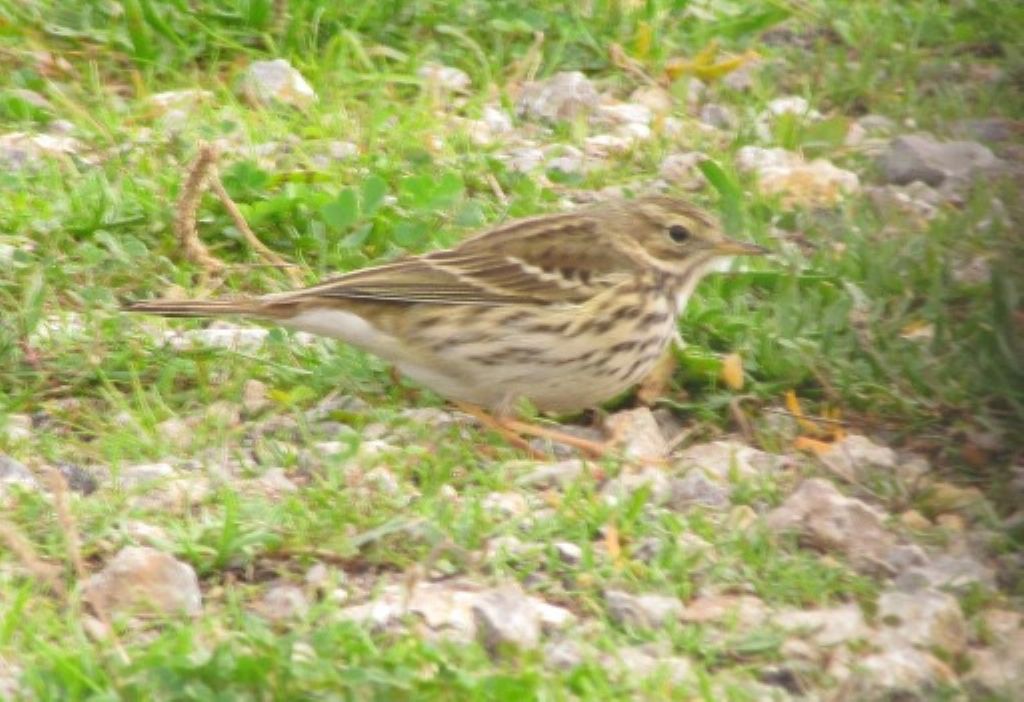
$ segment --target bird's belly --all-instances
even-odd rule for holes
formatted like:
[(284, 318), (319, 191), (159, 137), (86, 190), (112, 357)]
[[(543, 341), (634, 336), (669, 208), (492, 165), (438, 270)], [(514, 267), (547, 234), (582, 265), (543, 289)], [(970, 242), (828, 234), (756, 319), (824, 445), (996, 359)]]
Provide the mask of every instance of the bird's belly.
[(634, 324), (621, 325), (609, 330), (581, 331), (579, 326), (563, 326), (557, 318), (546, 317), (543, 322), (525, 319), (506, 324), (488, 325), (490, 333), (476, 337), (438, 337), (421, 358), (432, 358), (429, 363), (399, 363), (399, 368), (413, 379), (447, 397), (503, 411), (510, 411), (518, 400), (525, 399), (541, 411), (570, 412), (597, 406), (628, 389), (643, 379), (657, 362), (675, 334), (675, 317), (666, 309), (665, 317), (656, 324), (641, 328)]

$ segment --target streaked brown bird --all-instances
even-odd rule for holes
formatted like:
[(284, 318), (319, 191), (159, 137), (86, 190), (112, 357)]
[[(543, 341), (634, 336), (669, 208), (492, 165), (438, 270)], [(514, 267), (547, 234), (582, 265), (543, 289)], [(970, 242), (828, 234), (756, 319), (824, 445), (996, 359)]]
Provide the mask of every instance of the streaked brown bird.
[(684, 201), (666, 196), (604, 201), (569, 212), (515, 220), (471, 237), (454, 247), (348, 273), (304, 289), (243, 299), (137, 302), (127, 310), (180, 317), (242, 315), (341, 340), (393, 363), (402, 373), (450, 400), (488, 410), (497, 418), (489, 423), (497, 428), (544, 435), (560, 434), (512, 420), (515, 405), (524, 398), (539, 410), (560, 413), (594, 407), (631, 387), (646, 376), (677, 334), (677, 319), (701, 278), (726, 256), (764, 254), (764, 248), (725, 237), (712, 217)]

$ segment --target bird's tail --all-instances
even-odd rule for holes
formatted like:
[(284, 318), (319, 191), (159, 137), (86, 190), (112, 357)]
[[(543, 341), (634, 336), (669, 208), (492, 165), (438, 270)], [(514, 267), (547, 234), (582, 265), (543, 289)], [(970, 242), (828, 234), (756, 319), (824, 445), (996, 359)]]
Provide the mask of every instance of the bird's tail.
[(157, 300), (141, 301), (125, 305), (122, 309), (129, 312), (136, 312), (152, 314), (170, 317), (204, 317), (228, 315), (271, 316), (265, 308), (266, 304), (257, 299), (219, 300)]

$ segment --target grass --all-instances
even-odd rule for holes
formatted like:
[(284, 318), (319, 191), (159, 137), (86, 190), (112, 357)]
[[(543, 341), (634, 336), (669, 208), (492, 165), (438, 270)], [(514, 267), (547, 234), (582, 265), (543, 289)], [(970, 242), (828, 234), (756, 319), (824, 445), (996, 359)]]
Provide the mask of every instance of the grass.
[[(716, 185), (692, 196), (777, 253), (747, 270), (706, 281), (680, 324), (688, 346), (665, 404), (708, 437), (730, 429), (732, 392), (719, 381), (719, 354), (742, 354), (756, 429), (772, 444), (769, 409), (793, 390), (816, 415), (836, 410), (855, 427), (930, 456), (943, 474), (984, 486), (999, 510), (1011, 510), (1008, 467), (1020, 452), (1024, 402), (1021, 330), (1021, 200), (1012, 183), (984, 183), (929, 223), (878, 214), (863, 195), (826, 211), (787, 208), (730, 165), (739, 147), (756, 142), (755, 117), (774, 96), (805, 95), (826, 121), (783, 120), (769, 143), (820, 155), (871, 178), (871, 158), (842, 144), (848, 122), (870, 112), (948, 136), (956, 119), (1022, 115), (1024, 13), (998, 2), (727, 3), (602, 1), (566, 11), (554, 3), (413, 1), (354, 5), (311, 0), (0, 2), (0, 131), (40, 131), (66, 119), (87, 148), (79, 155), (0, 172), (0, 427), (13, 415), (30, 415), (34, 429), (26, 442), (0, 438), (0, 450), (27, 462), (122, 468), (166, 458), (233, 460), (249, 478), (277, 465), (304, 481), (301, 491), (274, 499), (212, 475), (213, 493), (191, 510), (147, 510), (120, 492), (74, 500), (73, 508), (91, 567), (134, 540), (125, 524), (139, 519), (163, 529), (166, 548), (198, 570), (208, 600), (202, 620), (150, 626), (141, 642), (128, 624), (115, 624), (130, 650), (90, 637), (86, 618), (14, 571), (10, 554), (0, 555), (0, 660), (17, 661), (25, 688), (38, 699), (558, 699), (667, 698), (673, 692), (667, 679), (622, 680), (595, 663), (554, 673), (533, 653), (492, 661), (480, 647), (430, 643), (410, 635), (380, 634), (337, 619), (338, 604), (322, 600), (302, 619), (277, 630), (249, 611), (247, 601), (272, 579), (301, 581), (313, 547), (337, 553), (349, 570), (396, 578), (442, 547), (438, 569), (479, 573), (475, 554), (494, 536), (514, 535), (527, 544), (571, 541), (584, 549), (582, 564), (567, 568), (548, 547), (494, 565), (494, 577), (520, 580), (541, 572), (540, 592), (602, 622), (595, 646), (610, 651), (644, 638), (606, 622), (601, 593), (607, 586), (693, 597), (705, 587), (753, 592), (774, 606), (812, 606), (854, 600), (870, 606), (879, 584), (759, 530), (729, 528), (728, 515), (658, 511), (644, 493), (613, 507), (600, 498), (596, 481), (583, 477), (531, 519), (511, 520), (484, 507), (488, 494), (515, 489), (518, 453), (473, 431), (411, 423), (402, 413), (408, 406), (441, 406), (440, 399), (391, 382), (383, 363), (352, 350), (275, 331), (257, 349), (171, 349), (162, 342), (163, 329), (196, 329), (197, 323), (145, 321), (119, 313), (119, 301), (198, 289), (199, 270), (183, 261), (171, 230), (172, 206), (199, 139), (222, 144), (224, 184), (264, 243), (293, 262), (307, 281), (399, 255), (437, 248), (503, 218), (559, 209), (565, 188), (635, 187), (652, 177), (666, 153), (699, 148), (719, 164)], [(748, 93), (713, 84), (711, 97), (740, 115), (736, 133), (660, 136), (584, 175), (549, 184), (506, 168), (498, 146), (478, 146), (450, 122), (416, 71), (429, 61), (457, 66), (474, 81), (456, 112), (474, 118), (493, 99), (511, 109), (510, 85), (536, 65), (541, 76), (577, 68), (623, 97), (640, 83), (610, 58), (616, 43), (653, 76), (715, 41), (728, 56), (755, 49), (766, 62)], [(759, 665), (779, 659), (773, 631), (723, 641), (692, 625), (667, 632), (673, 652), (696, 660), (695, 699), (756, 699), (749, 684)], [(283, 272), (261, 266), (214, 197), (205, 198), (199, 228), (216, 256), (233, 265), (222, 293), (274, 291), (291, 285)], [(237, 75), (251, 60), (287, 57), (316, 88), (320, 100), (308, 110), (250, 109), (233, 92)], [(387, 467), (400, 487), (395, 494), (350, 485), (345, 461), (374, 425), (403, 432), (403, 448), (364, 463)], [(43, 556), (60, 563), (68, 546), (46, 495), (17, 493), (7, 515)], [(166, 89), (209, 89), (211, 98), (178, 127), (155, 116), (145, 97)], [(249, 379), (266, 383), (270, 407), (239, 425), (206, 411), (213, 402), (236, 406)], [(363, 400), (366, 411), (334, 411), (328, 427), (306, 414), (331, 392)], [(760, 510), (785, 498), (781, 485), (738, 485), (738, 494)], [(606, 558), (599, 546), (606, 525), (615, 525), (625, 543), (622, 563)], [(979, 254), (990, 260), (991, 279), (977, 283), (956, 273)], [(677, 540), (690, 532), (711, 542), (713, 559), (694, 554)], [(322, 159), (334, 140), (352, 141), (359, 149), (351, 158)], [(181, 446), (165, 430), (169, 418), (189, 422), (191, 438)], [(575, 123), (554, 132), (559, 141), (581, 144), (588, 127)], [(656, 557), (644, 560), (633, 552), (646, 538), (662, 545)], [(340, 440), (340, 454), (324, 457), (310, 446)], [(271, 141), (283, 145), (268, 157), (249, 147)], [(686, 76), (670, 86), (676, 98), (686, 95)], [(42, 107), (24, 99), (23, 88), (46, 98)], [(931, 337), (907, 339), (906, 331), (925, 328)]]

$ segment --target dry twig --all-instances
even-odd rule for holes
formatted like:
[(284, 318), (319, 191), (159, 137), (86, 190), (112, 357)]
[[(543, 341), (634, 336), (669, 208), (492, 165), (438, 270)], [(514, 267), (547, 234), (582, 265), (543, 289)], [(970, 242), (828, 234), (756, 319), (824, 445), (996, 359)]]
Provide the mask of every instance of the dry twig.
[(187, 259), (200, 266), (206, 275), (214, 275), (222, 273), (226, 265), (213, 256), (199, 238), (196, 223), (198, 210), (203, 188), (214, 166), (217, 154), (215, 148), (208, 144), (201, 144), (198, 155), (190, 168), (175, 208), (175, 216), (174, 229)]
[(284, 269), (289, 278), (297, 285), (302, 283), (302, 278), (295, 265), (288, 262), (264, 244), (253, 232), (236, 204), (231, 198), (224, 187), (214, 166), (211, 170), (210, 183), (212, 188), (228, 212), (237, 228), (250, 246), (270, 264)]
[(54, 593), (64, 601), (67, 597), (67, 590), (61, 578), (61, 568), (44, 560), (38, 555), (30, 542), (25, 538), (17, 527), (4, 519), (0, 517), (0, 539), (18, 559), (26, 570), (33, 576), (44, 583)]
[(79, 534), (76, 523), (68, 502), (68, 487), (66, 481), (59, 471), (53, 468), (48, 468), (45, 472), (46, 479), (53, 494), (55, 510), (66, 541), (68, 554), (78, 580), (84, 580), (88, 574), (82, 555)]

